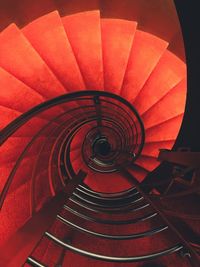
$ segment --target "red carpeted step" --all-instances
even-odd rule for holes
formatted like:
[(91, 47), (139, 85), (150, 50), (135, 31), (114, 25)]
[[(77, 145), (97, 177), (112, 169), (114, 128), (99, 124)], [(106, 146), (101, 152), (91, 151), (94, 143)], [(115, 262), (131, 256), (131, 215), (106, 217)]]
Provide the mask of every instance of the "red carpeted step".
[(157, 158), (149, 156), (143, 155), (142, 155), (136, 160), (136, 164), (137, 164), (143, 168), (144, 168), (149, 171), (151, 171), (157, 167), (160, 163), (161, 162), (157, 161)]
[(167, 1), (163, 2), (156, 0), (149, 1), (143, 0), (138, 1), (136, 0), (125, 0), (123, 1), (119, 0), (101, 1), (101, 18), (117, 18), (124, 19), (132, 21), (137, 21), (139, 29), (145, 32), (148, 32), (168, 42), (172, 42), (173, 47), (170, 46), (170, 50), (174, 53), (179, 56), (180, 54), (180, 50), (184, 50), (183, 41), (175, 40), (174, 41), (174, 37), (178, 31), (182, 35), (179, 21), (173, 1)]
[(157, 158), (159, 153), (159, 149), (170, 149), (172, 148), (174, 144), (174, 140), (167, 140), (169, 141), (165, 141), (145, 143), (144, 147), (142, 151), (142, 155), (149, 156), (151, 156)]
[(81, 170), (88, 172), (89, 171), (87, 166), (85, 164), (82, 159), (82, 157), (78, 157), (74, 160), (72, 160), (74, 161), (70, 163), (72, 163), (72, 168), (73, 166), (74, 171), (76, 174)]
[(1, 164), (5, 164), (11, 162), (15, 162), (19, 155), (24, 149), (31, 139), (31, 137), (23, 137), (25, 138), (17, 137), (10, 137), (4, 144), (0, 146), (0, 160)]
[(183, 115), (180, 115), (176, 117), (169, 120), (165, 122), (155, 126), (146, 130), (146, 142), (154, 142), (161, 141), (174, 140), (174, 142), (176, 138), (180, 129), (180, 127), (183, 117)]
[(187, 88), (186, 80), (184, 79), (173, 88), (159, 101), (154, 105), (146, 112), (142, 115), (142, 119), (145, 127), (145, 129), (147, 129), (163, 122), (179, 115), (183, 113), (185, 108), (186, 98), (186, 86)]
[(136, 164), (131, 165), (133, 166), (128, 167), (128, 170), (133, 176), (135, 178), (140, 182), (145, 178), (149, 171), (143, 167), (140, 166)]
[(7, 195), (6, 199), (0, 213), (0, 222), (1, 220), (0, 228), (0, 232), (2, 233), (0, 236), (0, 246), (4, 242), (18, 229), (29, 219), (30, 214), (29, 197), (26, 197), (29, 195), (30, 189), (30, 184), (26, 183), (13, 192), (11, 194)]
[(137, 23), (123, 20), (115, 19), (101, 19), (102, 41), (103, 62), (104, 68), (104, 87), (105, 91), (109, 91), (113, 93), (119, 93), (121, 88), (128, 61), (132, 45), (133, 40), (137, 25)]
[(128, 189), (133, 185), (120, 173), (119, 172), (109, 173), (109, 177), (107, 173), (98, 173), (94, 171), (90, 172), (84, 181), (86, 184), (94, 190), (96, 191), (107, 192), (115, 192), (122, 191)]
[[(15, 137), (26, 137), (30, 136), (31, 137), (39, 131), (42, 127), (48, 123), (46, 120), (35, 117), (34, 117), (23, 126), (18, 129), (14, 134)], [(1, 121), (0, 119), (0, 129), (2, 130), (4, 128), (15, 119), (21, 115), (21, 113), (19, 112), (3, 106), (0, 106), (0, 114), (3, 114), (3, 117)]]
[(72, 15), (63, 17), (62, 20), (64, 27), (73, 50), (85, 82), (87, 90), (103, 90), (103, 75), (102, 52), (101, 32), (100, 25), (100, 16), (99, 11), (89, 11), (87, 12), (79, 13)]
[(81, 90), (86, 89), (77, 63), (70, 44), (65, 31), (60, 17), (57, 11), (53, 12), (39, 18), (26, 26), (22, 30), (24, 34), (41, 57), (63, 85), (68, 92)]
[(66, 92), (66, 91), (47, 66), (38, 54), (33, 48), (18, 28), (13, 24), (12, 24), (0, 34), (1, 49), (0, 52), (0, 66), (17, 78), (46, 98), (50, 98), (55, 97)]
[(161, 39), (151, 34), (138, 30), (137, 30), (135, 34), (127, 68), (125, 75), (123, 84), (121, 92), (121, 95), (128, 100), (134, 100), (137, 95), (144, 85), (146, 81), (157, 64), (167, 47), (168, 43)]
[(22, 82), (6, 71), (4, 69), (0, 68), (0, 86), (3, 90), (0, 90), (0, 105), (22, 112), (25, 112), (44, 101), (44, 98), (39, 94), (31, 88), (26, 85)]
[[(186, 74), (186, 67), (184, 63), (178, 58), (170, 52), (166, 50), (162, 57), (142, 89), (136, 98), (133, 103), (135, 107), (141, 115), (149, 109), (153, 105), (157, 102), (174, 87), (183, 79), (185, 78)], [(149, 99), (146, 102), (145, 99)]]

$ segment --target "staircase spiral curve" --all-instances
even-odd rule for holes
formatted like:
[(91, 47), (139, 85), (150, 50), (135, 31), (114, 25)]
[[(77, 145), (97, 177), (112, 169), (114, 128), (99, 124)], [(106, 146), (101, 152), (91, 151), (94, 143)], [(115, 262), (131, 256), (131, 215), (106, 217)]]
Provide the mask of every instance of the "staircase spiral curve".
[[(139, 186), (146, 176), (159, 165), (157, 158), (160, 148), (172, 149), (181, 126), (186, 102), (186, 66), (183, 60), (173, 52), (173, 47), (169, 41), (170, 37), (164, 39), (142, 28), (139, 21), (131, 19), (114, 18), (101, 14), (101, 8), (94, 8), (82, 11), (66, 5), (61, 12), (57, 6), (20, 27), (11, 22), (0, 34), (0, 121), (0, 209), (0, 246), (4, 254), (4, 266), (47, 266), (143, 266), (141, 262), (154, 261), (160, 262), (160, 257), (167, 266), (189, 266), (187, 260), (176, 253), (184, 250), (185, 244), (178, 237), (168, 234), (173, 230), (154, 206), (148, 196), (144, 195)], [(9, 244), (13, 255), (13, 259), (7, 256), (4, 248)], [(23, 234), (23, 243), (20, 238), (20, 230)]]

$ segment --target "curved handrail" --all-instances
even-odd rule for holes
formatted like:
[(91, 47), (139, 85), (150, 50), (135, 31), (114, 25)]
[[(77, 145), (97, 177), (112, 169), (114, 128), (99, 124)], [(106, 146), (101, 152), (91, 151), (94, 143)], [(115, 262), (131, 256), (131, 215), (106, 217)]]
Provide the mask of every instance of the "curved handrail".
[(45, 236), (52, 240), (59, 245), (60, 245), (64, 248), (68, 249), (73, 252), (95, 259), (100, 260), (111, 262), (126, 263), (136, 262), (141, 261), (154, 259), (158, 257), (164, 256), (172, 253), (177, 252), (183, 249), (183, 247), (181, 244), (177, 244), (174, 246), (167, 249), (150, 254), (141, 256), (119, 257), (108, 256), (99, 254), (97, 254), (84, 250), (80, 249), (65, 242), (64, 242), (50, 233), (49, 232), (45, 232)]
[(65, 210), (66, 210), (70, 212), (78, 217), (86, 220), (92, 222), (104, 224), (117, 225), (121, 225), (134, 224), (140, 222), (145, 221), (149, 219), (153, 218), (159, 214), (155, 212), (149, 213), (148, 214), (141, 217), (125, 220), (109, 220), (97, 218), (92, 217), (79, 212), (79, 211), (76, 210), (69, 207), (70, 206), (65, 205)]
[(79, 231), (87, 234), (92, 235), (96, 237), (108, 239), (115, 240), (129, 240), (141, 238), (147, 237), (161, 232), (168, 229), (168, 227), (167, 225), (156, 227), (158, 228), (153, 229), (143, 232), (131, 234), (125, 235), (110, 235), (92, 231), (77, 225), (73, 223), (59, 215), (57, 215), (57, 219), (61, 221), (63, 223)]
[(134, 200), (129, 203), (127, 203), (119, 205), (114, 206), (110, 205), (102, 205), (94, 203), (93, 203), (90, 201), (85, 200), (84, 198), (80, 198), (80, 196), (78, 199), (77, 195), (76, 197), (71, 196), (73, 197), (70, 197), (70, 200), (75, 200), (80, 199), (83, 202), (87, 203), (89, 207), (95, 206), (95, 208), (101, 210), (109, 212), (113, 212), (118, 211), (124, 209), (126, 209), (126, 207), (129, 207), (136, 203), (140, 202), (144, 200), (144, 197), (140, 197), (135, 200)]
[(142, 136), (141, 142), (141, 146), (139, 151), (138, 154), (140, 154), (142, 150), (144, 144), (145, 136), (144, 126), (142, 121), (137, 111), (136, 110), (128, 101), (121, 97), (117, 95), (108, 92), (102, 91), (94, 91), (90, 90), (92, 91), (80, 91), (62, 95), (57, 97), (53, 99), (48, 100), (40, 104), (26, 112), (21, 115), (0, 131), (0, 145), (4, 143), (6, 139), (19, 129), (19, 128), (33, 117), (42, 112), (50, 108), (58, 105), (61, 104), (72, 101), (84, 100), (84, 98), (80, 99), (80, 97), (85, 97), (93, 95), (94, 96), (102, 96), (109, 97), (115, 99), (119, 101), (130, 108), (137, 118), (139, 122), (141, 129), (141, 138)]
[[(112, 209), (112, 213), (123, 213), (123, 214), (127, 212), (133, 212), (138, 211), (150, 206), (149, 202), (135, 208), (133, 208), (121, 209), (113, 211)], [(105, 212), (110, 213), (110, 210), (102, 210), (89, 207), (88, 206), (81, 203), (75, 200), (71, 199), (69, 199), (69, 200), (77, 205), (86, 209), (97, 213), (101, 213)], [(64, 207), (65, 209), (65, 204)]]
[[(129, 195), (124, 196), (120, 197), (102, 197), (90, 194), (91, 193), (86, 192), (79, 188), (75, 188), (77, 189), (74, 191), (79, 191), (80, 193), (81, 194), (82, 194), (88, 197), (88, 198), (92, 198), (101, 201), (99, 200), (109, 202), (114, 201), (118, 201), (125, 200), (139, 194), (139, 193), (137, 190), (136, 192)], [(76, 193), (77, 195), (77, 192)]]

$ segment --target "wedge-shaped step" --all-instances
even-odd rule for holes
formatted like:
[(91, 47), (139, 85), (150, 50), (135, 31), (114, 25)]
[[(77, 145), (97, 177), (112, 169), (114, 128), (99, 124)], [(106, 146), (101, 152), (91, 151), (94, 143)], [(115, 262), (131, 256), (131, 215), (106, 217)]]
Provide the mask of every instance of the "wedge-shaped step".
[(184, 79), (177, 85), (168, 92), (163, 98), (150, 108), (147, 112), (143, 114), (142, 119), (145, 126), (145, 130), (157, 124), (159, 124), (163, 122), (179, 115), (183, 113), (185, 108), (186, 96), (186, 86), (187, 88), (186, 80)]
[(143, 181), (143, 180), (146, 176), (148, 173), (148, 171), (144, 168), (136, 164), (133, 165), (128, 168), (129, 171), (133, 176), (135, 178), (140, 182)]
[(7, 179), (15, 164), (15, 162), (7, 162), (9, 163), (5, 163), (0, 166), (0, 194), (1, 194), (6, 183)]
[(67, 91), (76, 91), (85, 89), (85, 87), (78, 65), (74, 55), (70, 44), (65, 31), (60, 17), (57, 11), (54, 11), (36, 20), (24, 27), (22, 31), (27, 38), (35, 49), (53, 72), (59, 80), (65, 87)]
[[(84, 182), (94, 190), (102, 192), (109, 192), (111, 193), (121, 191), (128, 189), (132, 186), (133, 186), (130, 182), (126, 180), (122, 174), (117, 172), (113, 173), (105, 174), (98, 173), (94, 171), (93, 171), (89, 173)], [(108, 178), (109, 176), (109, 180)]]
[(171, 140), (167, 141), (163, 141), (157, 142), (145, 143), (145, 144), (142, 151), (142, 155), (155, 157), (157, 158), (159, 153), (159, 149), (171, 149), (174, 143), (174, 140)]
[(0, 95), (0, 105), (22, 112), (25, 112), (44, 101), (44, 98), (39, 94), (31, 88), (26, 85), (22, 82), (6, 71), (4, 69), (0, 68), (0, 88), (1, 86)]
[(101, 32), (100, 25), (100, 16), (99, 11), (90, 11), (88, 12), (80, 13), (68, 16), (63, 17), (62, 20), (64, 27), (73, 50), (86, 85), (86, 88), (90, 90), (103, 90), (103, 75), (102, 52)]
[(0, 147), (0, 161), (2, 165), (7, 163), (14, 162), (15, 162), (19, 155), (24, 149), (31, 139), (31, 137), (21, 138), (23, 137), (11, 137), (1, 146)]
[(15, 24), (11, 24), (7, 29), (3, 31), (0, 35), (1, 48), (0, 53), (0, 66), (9, 72), (30, 87), (36, 90), (40, 94), (46, 98), (52, 98), (62, 94), (66, 93), (66, 91), (61, 84), (53, 74), (45, 63), (16, 26)]
[(151, 171), (157, 167), (157, 166), (161, 163), (157, 161), (157, 158), (143, 155), (142, 155), (137, 159), (136, 164), (137, 164), (141, 167), (147, 169), (145, 170)]
[(122, 88), (121, 95), (128, 100), (134, 100), (137, 95), (143, 86), (160, 59), (167, 47), (168, 43), (153, 35), (139, 30), (137, 30), (135, 34), (127, 68)]
[[(23, 126), (18, 129), (14, 134), (15, 137), (29, 136), (33, 137), (34, 133), (36, 134), (42, 127), (48, 123), (46, 120), (35, 117), (29, 121)], [(21, 113), (17, 111), (11, 109), (0, 105), (0, 114), (4, 114), (2, 116), (2, 120), (0, 120), (0, 130), (4, 129), (5, 127), (15, 119), (21, 115)]]
[(104, 87), (105, 91), (109, 91), (113, 93), (119, 93), (121, 88), (128, 61), (131, 49), (134, 36), (136, 29), (137, 23), (124, 20), (114, 19), (101, 19), (102, 37), (102, 49), (103, 53), (104, 73)]
[(146, 132), (146, 142), (154, 142), (161, 141), (174, 140), (174, 142), (176, 138), (180, 129), (180, 126), (182, 122), (183, 116), (184, 115), (180, 115), (176, 117), (169, 120), (165, 122), (148, 129)]
[(186, 67), (184, 63), (178, 58), (170, 52), (166, 50), (159, 62), (152, 73), (142, 89), (134, 101), (133, 104), (140, 114), (142, 114), (149, 109), (153, 105), (157, 102), (174, 87), (182, 80), (186, 77)]
[(29, 219), (30, 213), (29, 200), (30, 184), (26, 183), (10, 194), (6, 197), (5, 201), (0, 213), (0, 219), (1, 223), (0, 226), (0, 230), (2, 234), (0, 236), (0, 246), (4, 242), (18, 229)]

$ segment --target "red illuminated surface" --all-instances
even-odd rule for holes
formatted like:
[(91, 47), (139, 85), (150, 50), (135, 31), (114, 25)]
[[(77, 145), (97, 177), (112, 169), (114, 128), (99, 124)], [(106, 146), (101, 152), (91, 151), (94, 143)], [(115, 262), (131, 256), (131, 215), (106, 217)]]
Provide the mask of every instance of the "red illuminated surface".
[[(82, 90), (105, 90), (121, 95), (135, 106), (143, 120), (146, 132), (146, 142), (140, 158), (136, 162), (138, 168), (131, 171), (140, 183), (146, 174), (156, 168), (159, 163), (157, 159), (159, 148), (172, 148), (180, 128), (184, 112), (186, 97), (186, 66), (184, 62), (184, 50), (177, 17), (174, 7), (170, 1), (129, 1), (54, 1), (47, 0), (38, 2), (29, 0), (21, 0), (9, 5), (9, 1), (3, 1), (0, 13), (2, 31), (0, 35), (0, 128), (2, 129), (15, 118), (39, 103), (65, 93)], [(47, 201), (51, 199), (54, 192), (53, 184), (51, 179), (57, 172), (40, 162), (35, 172), (37, 176), (33, 177), (32, 163), (37, 161), (41, 143), (37, 144), (22, 162), (6, 198), (0, 214), (0, 266), (20, 266), (30, 252), (29, 235), (33, 228), (38, 226), (45, 218), (38, 216), (38, 222), (30, 226), (28, 222), (34, 212), (39, 211)], [(143, 254), (167, 247), (172, 243), (172, 237), (162, 233), (147, 240), (120, 241), (114, 244), (110, 241), (90, 239), (84, 238), (83, 234), (73, 234), (73, 243), (88, 250), (104, 254), (117, 255), (132, 254), (133, 248), (135, 254)], [(5, 142), (0, 148), (0, 193), (16, 161), (23, 149), (44, 123), (48, 122), (50, 113), (46, 112), (43, 116), (38, 116)], [(95, 190), (100, 191), (114, 192), (130, 188), (130, 183), (124, 179), (122, 175), (115, 173), (108, 176), (89, 170), (85, 182)], [(99, 262), (79, 256), (67, 251), (62, 266), (83, 267), (93, 266), (98, 267), (124, 266), (126, 265)], [(34, 253), (34, 257), (38, 257), (49, 266), (53, 266), (63, 251), (50, 242), (45, 243)], [(80, 143), (76, 140), (72, 145), (71, 155), (75, 169), (84, 165), (80, 155)], [(181, 266), (185, 266), (176, 255), (162, 258), (168, 267)], [(150, 223), (143, 222), (135, 228), (127, 227), (126, 232), (141, 232), (150, 228)], [(21, 227), (26, 223), (23, 243), (16, 241)], [(61, 237), (65, 227), (58, 221), (55, 226), (57, 231)], [(118, 227), (104, 229), (111, 233), (118, 234)], [(6, 255), (5, 250), (8, 246), (13, 256)], [(48, 150), (39, 154), (45, 157), (52, 151)], [(47, 140), (48, 132), (42, 137), (44, 142), (52, 142)], [(125, 266), (141, 266), (141, 264), (128, 264)], [(52, 136), (52, 140), (56, 140), (56, 136)], [(61, 186), (57, 181), (57, 188)], [(21, 249), (17, 250), (18, 245)]]

